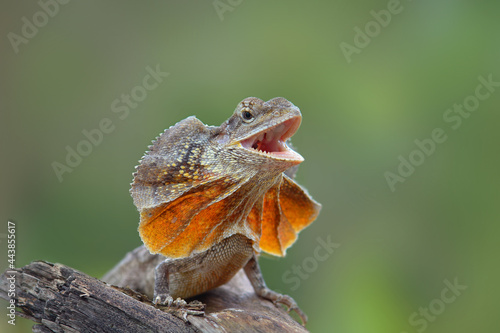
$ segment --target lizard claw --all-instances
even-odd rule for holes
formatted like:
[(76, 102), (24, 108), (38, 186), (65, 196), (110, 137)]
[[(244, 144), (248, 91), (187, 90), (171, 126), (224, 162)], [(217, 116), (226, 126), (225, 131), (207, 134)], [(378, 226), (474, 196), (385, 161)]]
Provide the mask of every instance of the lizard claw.
[(284, 304), (287, 308), (287, 313), (289, 313), (293, 310), (299, 316), (301, 320), (304, 327), (308, 319), (306, 314), (299, 308), (297, 304), (292, 297), (291, 297), (287, 295), (277, 294), (280, 296), (276, 301), (276, 303)]
[(155, 296), (153, 303), (157, 305), (161, 305), (171, 307), (181, 308), (185, 308), (187, 306), (187, 302), (183, 299), (179, 297), (178, 298), (174, 300), (173, 297), (167, 294), (160, 294)]
[[(165, 305), (170, 307), (174, 301), (173, 302), (173, 298), (170, 295), (166, 294), (159, 294), (154, 297), (154, 299), (153, 303), (157, 305)], [(180, 298), (177, 300), (176, 300), (177, 302)]]
[(187, 311), (191, 311), (192, 306), (196, 311), (199, 308), (203, 309), (204, 305), (202, 303), (195, 301), (194, 303), (192, 302), (188, 304), (185, 300), (179, 297), (178, 298), (174, 300), (173, 297), (168, 294), (159, 294), (154, 297), (153, 303), (156, 305), (166, 306), (168, 307), (182, 309), (186, 309)]
[(173, 305), (176, 307), (181, 308), (185, 308), (187, 306), (187, 302), (183, 299), (179, 297), (174, 301), (173, 300)]
[[(153, 303), (158, 306), (159, 304), (161, 310), (172, 314), (183, 319), (183, 320), (187, 322), (187, 315), (203, 316), (205, 314), (204, 309), (205, 305), (198, 301), (192, 301), (188, 303), (183, 299), (179, 297), (174, 300), (173, 297), (168, 294), (158, 294), (154, 296)], [(168, 307), (163, 309), (163, 306)]]
[(265, 298), (272, 301), (276, 305), (282, 304), (286, 306), (287, 313), (289, 313), (293, 310), (300, 318), (304, 327), (308, 319), (306, 314), (299, 308), (297, 304), (292, 297), (275, 292), (266, 288), (268, 290), (261, 291), (261, 297)]

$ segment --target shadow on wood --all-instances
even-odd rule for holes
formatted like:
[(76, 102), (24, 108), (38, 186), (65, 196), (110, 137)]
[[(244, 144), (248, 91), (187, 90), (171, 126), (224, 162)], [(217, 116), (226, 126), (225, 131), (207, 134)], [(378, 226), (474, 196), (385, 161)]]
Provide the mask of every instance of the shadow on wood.
[[(16, 304), (21, 311), (16, 314), (39, 323), (33, 326), (33, 332), (308, 332), (284, 311), (268, 301), (257, 297), (242, 270), (229, 283), (194, 298), (206, 305), (203, 315), (191, 315), (189, 311), (162, 307), (158, 308), (151, 304), (154, 268), (161, 257), (149, 254), (144, 247), (140, 247), (130, 253), (111, 271), (101, 281), (64, 265), (38, 261), (12, 271), (6, 271), (0, 278), (0, 296), (8, 301), (9, 277), (15, 274)], [(196, 313), (200, 310), (199, 303), (191, 302), (191, 313)]]

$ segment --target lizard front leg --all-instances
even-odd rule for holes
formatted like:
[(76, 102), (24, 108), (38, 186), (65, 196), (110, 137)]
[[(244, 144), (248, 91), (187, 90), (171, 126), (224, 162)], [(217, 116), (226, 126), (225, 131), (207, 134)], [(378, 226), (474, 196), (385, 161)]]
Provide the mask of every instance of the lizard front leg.
[(156, 266), (155, 273), (154, 293), (153, 300), (155, 304), (162, 304), (169, 305), (182, 306), (186, 303), (181, 299), (195, 296), (226, 283), (244, 266), (253, 255), (252, 241), (248, 238), (240, 234), (236, 234), (223, 240), (204, 252), (199, 253), (186, 258), (168, 258)]
[(169, 284), (169, 274), (172, 273), (176, 266), (174, 261), (167, 259), (156, 266), (155, 271), (155, 279), (154, 290), (153, 303), (156, 304), (171, 306), (172, 305), (179, 307), (185, 307), (187, 304), (185, 300), (178, 298), (174, 301), (173, 297), (170, 295)]
[(280, 294), (272, 290), (267, 287), (263, 278), (257, 259), (254, 254), (245, 266), (244, 270), (257, 295), (274, 303), (280, 303), (285, 305), (288, 307), (287, 312), (293, 310), (298, 314), (301, 320), (304, 327), (307, 321), (307, 316), (297, 305), (293, 298), (287, 295)]

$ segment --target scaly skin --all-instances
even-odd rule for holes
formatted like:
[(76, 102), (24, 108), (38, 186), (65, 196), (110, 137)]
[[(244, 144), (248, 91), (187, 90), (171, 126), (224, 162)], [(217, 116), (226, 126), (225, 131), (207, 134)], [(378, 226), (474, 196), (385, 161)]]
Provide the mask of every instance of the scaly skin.
[(298, 313), (305, 325), (307, 318), (291, 297), (273, 292), (267, 288), (260, 272), (257, 259), (261, 251), (278, 256), (284, 256), (287, 248), (293, 244), (299, 231), (311, 223), (317, 216), (321, 207), (292, 179), (297, 165), (303, 161), (302, 157), (287, 146), (286, 142), (299, 127), (301, 120), (300, 110), (284, 98), (275, 98), (267, 102), (251, 97), (239, 103), (232, 116), (219, 127), (207, 126), (194, 117), (190, 117), (178, 123), (159, 136), (142, 159), (134, 176), (131, 193), (141, 216), (139, 232), (144, 243), (150, 252), (163, 254), (167, 259), (157, 266), (155, 276), (155, 303), (181, 306), (186, 303), (180, 299), (173, 301), (175, 297), (184, 298), (194, 296), (226, 283), (243, 267), (257, 294), (276, 303), (284, 304)]

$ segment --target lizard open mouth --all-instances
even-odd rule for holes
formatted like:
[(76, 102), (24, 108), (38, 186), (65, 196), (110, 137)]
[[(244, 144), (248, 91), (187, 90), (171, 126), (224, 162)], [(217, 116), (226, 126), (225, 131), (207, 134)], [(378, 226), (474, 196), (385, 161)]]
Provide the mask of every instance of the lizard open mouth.
[(300, 117), (294, 117), (281, 123), (261, 131), (241, 141), (241, 144), (244, 148), (269, 155), (272, 157), (282, 159), (298, 161), (299, 163), (303, 161), (303, 157), (287, 146), (286, 141), (295, 133), (299, 126), (301, 121)]

